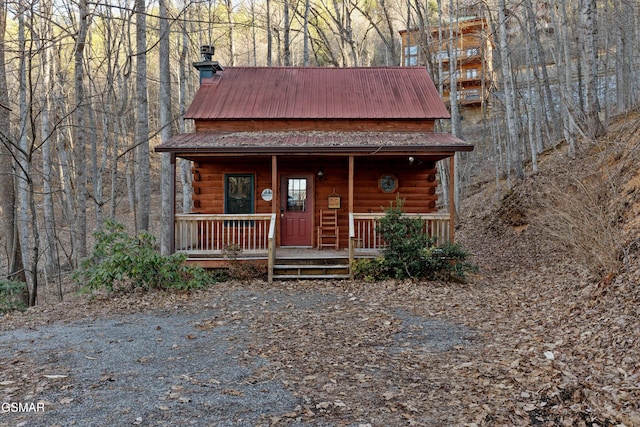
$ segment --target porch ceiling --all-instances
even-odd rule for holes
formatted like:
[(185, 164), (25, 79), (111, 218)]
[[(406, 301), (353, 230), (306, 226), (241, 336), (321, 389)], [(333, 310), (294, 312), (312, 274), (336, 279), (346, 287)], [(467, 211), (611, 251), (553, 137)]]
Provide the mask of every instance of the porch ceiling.
[(445, 158), (459, 151), (472, 151), (474, 146), (446, 133), (420, 132), (316, 132), (284, 131), (286, 132), (239, 132), (229, 133), (207, 132), (187, 133), (178, 135), (167, 142), (156, 147), (156, 152), (171, 152), (179, 156), (192, 157), (203, 155), (271, 155), (275, 154), (304, 155), (314, 154), (323, 155), (372, 155), (376, 154), (391, 155), (395, 154), (404, 155), (413, 153)]

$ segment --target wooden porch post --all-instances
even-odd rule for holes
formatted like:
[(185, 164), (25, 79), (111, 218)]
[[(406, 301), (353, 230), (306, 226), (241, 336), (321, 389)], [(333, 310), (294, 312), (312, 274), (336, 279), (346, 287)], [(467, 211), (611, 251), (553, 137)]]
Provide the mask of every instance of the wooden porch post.
[(271, 159), (272, 185), (272, 214), (276, 214), (276, 246), (279, 247), (280, 245), (279, 227), (280, 223), (279, 202), (279, 189), (277, 161), (277, 156), (272, 154)]
[[(279, 187), (277, 165), (277, 156), (273, 155), (271, 157), (272, 187), (272, 221), (275, 228), (275, 242), (270, 239), (268, 254), (268, 283), (273, 283), (274, 264), (277, 248), (280, 244), (279, 229), (280, 216), (279, 211)], [(271, 229), (270, 231), (270, 237), (271, 235)]]
[(449, 221), (449, 242), (454, 243), (455, 216), (456, 211), (455, 200), (455, 161), (455, 153), (449, 157), (449, 211), (450, 216)]
[(348, 188), (348, 197), (349, 199), (348, 204), (348, 208), (349, 214), (352, 214), (354, 209), (354, 204), (353, 200), (354, 192), (354, 156), (349, 156), (349, 165)]
[[(354, 211), (354, 155), (349, 156), (348, 189), (348, 209), (349, 217), (350, 219)], [(349, 233), (348, 240), (349, 244), (348, 248), (349, 254), (349, 268), (350, 280), (354, 279), (353, 269), (352, 267), (355, 257), (355, 251), (353, 239), (351, 237), (351, 224), (349, 228)]]
[(169, 248), (170, 254), (175, 253), (175, 222), (176, 208), (175, 210), (176, 202), (176, 154), (172, 152), (170, 154), (170, 165), (171, 175), (172, 175), (170, 180), (171, 184), (170, 193), (171, 194), (169, 220), (171, 223), (171, 229), (168, 236), (169, 238)]

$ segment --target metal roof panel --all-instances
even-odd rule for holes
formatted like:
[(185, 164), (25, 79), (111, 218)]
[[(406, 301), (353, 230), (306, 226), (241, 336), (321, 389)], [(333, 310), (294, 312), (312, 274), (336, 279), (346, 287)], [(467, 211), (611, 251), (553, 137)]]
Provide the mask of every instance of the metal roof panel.
[(449, 118), (449, 114), (425, 68), (421, 67), (385, 67), (335, 68), (313, 67), (230, 67), (208, 79), (204, 79), (192, 103), (185, 114), (185, 118), (210, 120), (221, 119), (388, 119), (426, 119)]

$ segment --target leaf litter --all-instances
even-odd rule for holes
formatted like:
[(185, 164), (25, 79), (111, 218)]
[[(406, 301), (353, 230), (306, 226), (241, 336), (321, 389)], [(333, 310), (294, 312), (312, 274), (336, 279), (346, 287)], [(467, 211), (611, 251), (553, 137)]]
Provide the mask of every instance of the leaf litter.
[(1, 426), (99, 425), (334, 426), (366, 427), (383, 426), (640, 426), (640, 246), (637, 242), (637, 217), (628, 213), (638, 212), (637, 184), (628, 180), (629, 207), (621, 218), (626, 243), (622, 271), (599, 280), (588, 267), (579, 265), (565, 248), (553, 242), (537, 224), (528, 220), (545, 191), (544, 181), (533, 176), (507, 199), (498, 200), (485, 190), (468, 196), (455, 237), (472, 253), (481, 270), (465, 283), (447, 283), (315, 281), (222, 283), (206, 291), (83, 297), (6, 315), (0, 324), (0, 394), (3, 402), (44, 402), (44, 413), (1, 413)]

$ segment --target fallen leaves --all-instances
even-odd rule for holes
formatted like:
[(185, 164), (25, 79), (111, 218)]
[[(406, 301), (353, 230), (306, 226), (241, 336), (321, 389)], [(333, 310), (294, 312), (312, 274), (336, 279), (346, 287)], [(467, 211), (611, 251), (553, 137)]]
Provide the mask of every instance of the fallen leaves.
[[(638, 290), (623, 282), (614, 280), (603, 293), (594, 288), (585, 292), (585, 278), (563, 263), (563, 273), (550, 269), (533, 268), (531, 258), (520, 263), (519, 245), (513, 245), (509, 267), (500, 259), (494, 273), (481, 276), (475, 284), (407, 283), (298, 282), (231, 284), (194, 294), (190, 299), (167, 297), (167, 301), (152, 298), (163, 313), (198, 312), (204, 299), (217, 307), (204, 318), (188, 324), (174, 336), (164, 336), (164, 344), (174, 354), (190, 345), (215, 346), (208, 338), (222, 329), (231, 331), (224, 340), (239, 350), (238, 360), (251, 370), (247, 384), (278, 382), (299, 398), (300, 406), (279, 414), (265, 414), (264, 422), (282, 427), (295, 422), (335, 425), (466, 425), (470, 426), (565, 425), (612, 425), (639, 426), (640, 378)], [(46, 366), (36, 366), (27, 354), (18, 354), (13, 358), (1, 361), (0, 392), (3, 396), (37, 396), (48, 388), (73, 386), (73, 377), (46, 377), (69, 374)], [(195, 405), (192, 388), (233, 400), (252, 398), (242, 383), (227, 383), (223, 378), (209, 379), (191, 373), (174, 376), (176, 383), (166, 388), (157, 406), (167, 420), (175, 411)], [(106, 388), (120, 376), (117, 371), (103, 372), (97, 385)], [(158, 362), (154, 354), (140, 353), (134, 360), (145, 368)], [(63, 394), (54, 404), (62, 407), (74, 404)], [(22, 375), (36, 372), (36, 378), (29, 384)], [(531, 229), (519, 233), (520, 238), (527, 238)], [(623, 297), (637, 305), (629, 308)], [(128, 305), (114, 300), (116, 307)]]

